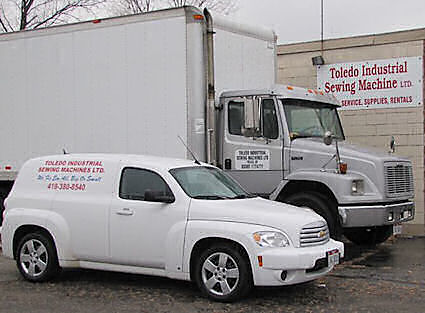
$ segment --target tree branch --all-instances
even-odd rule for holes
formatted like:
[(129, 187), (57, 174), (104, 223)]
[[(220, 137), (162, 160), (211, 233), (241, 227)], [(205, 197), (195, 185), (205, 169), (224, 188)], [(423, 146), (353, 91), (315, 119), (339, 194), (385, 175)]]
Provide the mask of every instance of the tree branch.
[(0, 15), (0, 24), (3, 29), (4, 32), (8, 32), (8, 31)]
[(36, 26), (32, 27), (35, 29), (43, 25), (43, 24), (47, 24), (50, 21), (54, 19), (59, 15), (62, 14), (71, 8), (75, 7), (74, 6), (70, 4), (67, 4), (59, 10), (53, 13), (53, 14), (41, 21), (34, 25)]
[[(54, 24), (58, 21), (61, 21), (60, 18), (62, 15), (66, 15), (67, 12), (76, 9), (85, 9), (90, 12), (89, 8), (94, 7), (104, 2), (106, 0), (72, 0), (74, 1), (69, 0), (63, 7), (57, 8), (48, 15), (43, 20), (39, 21), (32, 26), (33, 29), (36, 29), (44, 25), (46, 26), (50, 26)], [(54, 3), (58, 4), (57, 2)]]
[[(34, 2), (34, 0), (29, 0), (26, 5), (25, 7), (25, 11), (28, 12), (28, 11), (32, 6)], [(24, 2), (26, 0), (23, 0), (23, 4)]]
[(8, 18), (7, 17), (3, 6), (2, 5), (2, 9), (3, 15), (2, 24), (3, 24), (9, 27), (9, 30), (7, 30), (7, 27), (5, 28), (7, 33), (9, 31), (14, 31), (14, 29), (11, 24)]
[(53, 1), (51, 0), (46, 0), (46, 1), (39, 3), (33, 6), (28, 10), (28, 14), (35, 10), (37, 10), (39, 8), (46, 6)]

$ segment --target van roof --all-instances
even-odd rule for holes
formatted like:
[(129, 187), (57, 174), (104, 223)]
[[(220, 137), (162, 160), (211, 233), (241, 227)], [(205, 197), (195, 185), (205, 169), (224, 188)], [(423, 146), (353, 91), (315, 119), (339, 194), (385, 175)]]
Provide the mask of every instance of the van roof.
[[(172, 168), (192, 166), (199, 166), (193, 160), (173, 158), (156, 156), (147, 155), (125, 154), (94, 153), (78, 153), (74, 154), (65, 154), (42, 156), (33, 160), (67, 160), (72, 161), (89, 160), (100, 160), (116, 162), (122, 162), (135, 165), (140, 165), (168, 170)], [(210, 166), (209, 164), (205, 163), (201, 163), (202, 166)]]

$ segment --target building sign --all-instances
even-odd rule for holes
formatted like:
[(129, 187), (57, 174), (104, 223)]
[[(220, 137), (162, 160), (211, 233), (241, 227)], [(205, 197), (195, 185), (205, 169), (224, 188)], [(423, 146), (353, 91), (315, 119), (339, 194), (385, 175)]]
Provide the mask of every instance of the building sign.
[(257, 150), (235, 150), (235, 166), (236, 170), (270, 170), (270, 150), (255, 149)]
[(341, 109), (345, 110), (362, 109), (372, 109), (402, 107), (413, 107), (422, 105), (423, 99), (423, 62), (422, 57), (407, 57), (403, 58), (335, 64), (318, 66), (317, 73), (317, 83), (318, 89), (327, 93), (332, 94), (340, 101)]

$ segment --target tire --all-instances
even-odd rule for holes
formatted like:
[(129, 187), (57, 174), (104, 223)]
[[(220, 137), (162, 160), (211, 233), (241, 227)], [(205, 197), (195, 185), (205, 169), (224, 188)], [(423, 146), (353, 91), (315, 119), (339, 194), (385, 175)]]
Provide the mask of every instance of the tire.
[(248, 261), (238, 247), (230, 244), (223, 244), (219, 245), (215, 245), (203, 251), (200, 256), (195, 266), (195, 280), (198, 287), (205, 296), (213, 300), (223, 302), (231, 302), (239, 299), (246, 295), (253, 287), (251, 268)]
[(42, 282), (50, 280), (59, 273), (59, 265), (55, 246), (50, 238), (41, 233), (30, 233), (23, 237), (18, 246), (16, 256), (16, 260), (17, 266), (20, 272), (25, 279), (32, 282)]
[(358, 245), (376, 245), (385, 242), (393, 233), (393, 229), (391, 224), (386, 226), (364, 227), (348, 228), (344, 229), (344, 234), (347, 239), (354, 243)]
[(301, 207), (306, 207), (311, 209), (325, 219), (328, 225), (330, 237), (337, 240), (341, 238), (341, 228), (339, 224), (336, 216), (334, 216), (331, 205), (327, 199), (319, 194), (314, 192), (300, 192), (292, 195), (285, 199), (284, 202), (290, 204)]

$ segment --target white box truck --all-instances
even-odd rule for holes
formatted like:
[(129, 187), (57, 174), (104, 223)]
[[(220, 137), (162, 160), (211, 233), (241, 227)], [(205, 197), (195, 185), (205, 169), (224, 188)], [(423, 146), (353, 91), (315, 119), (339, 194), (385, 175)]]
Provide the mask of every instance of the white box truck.
[(280, 201), (311, 208), (326, 219), (333, 237), (343, 234), (356, 243), (377, 243), (386, 240), (393, 233), (393, 227), (414, 218), (412, 165), (410, 161), (384, 153), (380, 154), (344, 144), (344, 133), (337, 113), (338, 103), (332, 96), (313, 90), (276, 85), (276, 37), (273, 31), (244, 25), (212, 16), (206, 11), (202, 12), (192, 7), (185, 7), (144, 14), (113, 18), (0, 35), (0, 66), (3, 79), (0, 85), (0, 198), (6, 197), (24, 160), (65, 151), (72, 153), (123, 153), (146, 154), (182, 158), (191, 156), (177, 136), (182, 138), (199, 159), (222, 168), (235, 178), (250, 192)]

